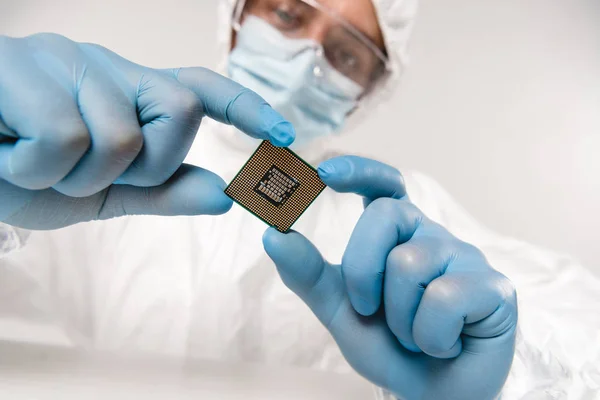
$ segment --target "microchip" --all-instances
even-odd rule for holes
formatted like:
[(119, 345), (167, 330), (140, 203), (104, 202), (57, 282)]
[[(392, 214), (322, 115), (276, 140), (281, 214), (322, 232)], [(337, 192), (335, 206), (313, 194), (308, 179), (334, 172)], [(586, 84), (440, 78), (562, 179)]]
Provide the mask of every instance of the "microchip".
[(318, 175), (316, 170), (289, 149), (276, 147), (264, 140), (225, 190), (226, 194), (236, 202), (269, 225), (274, 227), (281, 232), (288, 232), (291, 227), (326, 187)]

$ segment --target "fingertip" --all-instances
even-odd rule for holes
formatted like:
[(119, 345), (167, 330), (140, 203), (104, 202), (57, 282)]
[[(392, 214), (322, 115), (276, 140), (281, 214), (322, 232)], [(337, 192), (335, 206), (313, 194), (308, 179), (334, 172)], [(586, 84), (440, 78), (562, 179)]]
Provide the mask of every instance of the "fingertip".
[(271, 141), (275, 146), (280, 147), (288, 147), (294, 142), (296, 134), (291, 122), (283, 121), (276, 124), (270, 131), (270, 137)]
[(175, 174), (163, 185), (157, 188), (169, 201), (165, 203), (158, 202), (158, 204), (168, 204), (168, 209), (175, 214), (184, 215), (220, 215), (229, 211), (233, 205), (233, 200), (223, 192), (227, 184), (222, 178), (210, 171), (194, 166), (183, 164)]
[(202, 102), (206, 116), (223, 123), (230, 124), (252, 137), (265, 140), (270, 140), (274, 145), (282, 147), (291, 145), (295, 138), (295, 131), (291, 124), (277, 112), (260, 96), (251, 90), (242, 86), (234, 81), (214, 72), (204, 68), (183, 68), (174, 73), (178, 81), (196, 94)]
[(447, 350), (442, 350), (433, 345), (432, 346), (424, 345), (422, 349), (424, 353), (432, 357), (440, 359), (450, 359), (458, 357), (462, 351), (462, 339), (459, 337), (452, 347)]
[(263, 234), (263, 243), (265, 250), (270, 257), (280, 269), (288, 271), (294, 271), (295, 275), (311, 274), (313, 266), (319, 266), (323, 263), (323, 259), (320, 253), (314, 245), (306, 238), (298, 232), (292, 231), (285, 233), (281, 233), (274, 228), (270, 228)]
[(269, 105), (265, 103), (261, 108), (260, 117), (264, 124), (267, 137), (262, 138), (270, 140), (275, 146), (282, 147), (290, 146), (294, 142), (296, 135), (293, 125), (282, 116)]
[(272, 257), (276, 257), (283, 256), (285, 259), (285, 254), (289, 254), (290, 246), (297, 246), (301, 244), (298, 241), (300, 235), (294, 231), (291, 231), (287, 233), (283, 233), (279, 231), (274, 227), (270, 227), (263, 233), (263, 245), (266, 252)]
[(319, 176), (324, 182), (328, 181), (330, 177), (334, 174), (335, 174), (335, 168), (330, 162), (326, 161), (324, 162), (323, 162), (318, 166), (317, 171)]
[(212, 206), (206, 208), (206, 214), (211, 215), (221, 215), (226, 213), (230, 211), (233, 206), (233, 200), (223, 193), (223, 195), (217, 195), (213, 198), (213, 202)]
[(330, 187), (334, 190), (341, 193), (345, 193), (349, 192), (358, 194), (370, 201), (380, 197), (387, 197), (396, 199), (400, 199), (406, 196), (405, 184), (401, 174), (396, 168), (378, 161), (357, 156), (346, 155), (330, 159), (320, 164), (318, 171), (320, 178)]
[(344, 192), (349, 190), (348, 183), (349, 179), (351, 180), (355, 168), (350, 156), (342, 156), (330, 159), (321, 163), (317, 170), (320, 178), (329, 186), (338, 191)]
[(399, 339), (398, 340), (403, 347), (407, 350), (414, 353), (422, 353), (422, 351), (416, 344), (407, 342)]
[(377, 312), (379, 305), (375, 305), (373, 302), (356, 295), (350, 296), (350, 300), (353, 307), (356, 312), (363, 316), (367, 317), (371, 316)]
[(265, 250), (269, 253), (269, 250), (276, 248), (279, 237), (277, 236), (282, 235), (282, 234), (273, 227), (269, 227), (264, 233), (262, 239)]
[(384, 269), (380, 271), (376, 265), (379, 264), (373, 257), (369, 257), (368, 261), (362, 260), (355, 256), (357, 250), (364, 255), (365, 248), (361, 249), (353, 246), (351, 250), (347, 249), (342, 260), (342, 275), (348, 296), (354, 310), (362, 316), (370, 316), (376, 313), (379, 309), (381, 305), (383, 285), (383, 273)]
[[(204, 177), (203, 181), (204, 185), (198, 185), (198, 192), (203, 200), (206, 215), (220, 215), (229, 212), (233, 206), (233, 201), (225, 192), (227, 185), (221, 177), (209, 171), (204, 170), (203, 173)], [(214, 190), (214, 194), (208, 195), (206, 194), (213, 192)]]

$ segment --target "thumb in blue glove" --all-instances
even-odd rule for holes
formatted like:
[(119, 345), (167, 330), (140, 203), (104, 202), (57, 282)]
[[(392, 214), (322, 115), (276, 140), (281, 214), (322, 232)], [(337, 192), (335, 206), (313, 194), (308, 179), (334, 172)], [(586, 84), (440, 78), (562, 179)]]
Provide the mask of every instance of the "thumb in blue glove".
[(404, 186), (400, 174), (389, 166), (370, 160), (357, 157), (340, 157), (323, 163), (319, 170), (322, 179), (332, 188), (341, 192), (353, 192), (363, 196), (367, 205), (350, 239), (341, 265), (333, 265), (325, 261), (315, 246), (299, 233), (282, 234), (270, 228), (263, 237), (265, 249), (275, 263), (284, 283), (302, 299), (331, 333), (345, 357), (355, 370), (377, 385), (390, 391), (402, 399), (492, 399), (498, 396), (507, 377), (513, 359), (517, 318), (517, 305), (515, 291), (510, 281), (490, 267), (482, 253), (472, 246), (458, 240), (443, 228), (430, 220), (406, 199)]

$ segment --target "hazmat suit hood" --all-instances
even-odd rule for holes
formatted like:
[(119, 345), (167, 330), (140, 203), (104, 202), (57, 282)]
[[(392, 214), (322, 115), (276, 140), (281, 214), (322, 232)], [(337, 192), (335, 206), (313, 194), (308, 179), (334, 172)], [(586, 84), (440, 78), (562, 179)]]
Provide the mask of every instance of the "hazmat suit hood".
[[(336, 153), (339, 135), (344, 132), (355, 129), (370, 118), (374, 118), (376, 112), (386, 112), (385, 103), (392, 98), (399, 86), (401, 77), (409, 62), (408, 52), (410, 39), (417, 11), (418, 0), (372, 0), (383, 36), (390, 62), (388, 74), (384, 76), (372, 91), (360, 101), (359, 107), (348, 118), (342, 131), (330, 137), (315, 140), (304, 148), (302, 148), (302, 154), (309, 162), (318, 162)], [(218, 71), (226, 75), (228, 57), (231, 50), (233, 17), (238, 0), (220, 0), (218, 7), (218, 25), (217, 40), (219, 60)], [(247, 146), (239, 143), (240, 139), (239, 135), (231, 132), (221, 135), (234, 147)], [(255, 143), (250, 147), (257, 147)]]

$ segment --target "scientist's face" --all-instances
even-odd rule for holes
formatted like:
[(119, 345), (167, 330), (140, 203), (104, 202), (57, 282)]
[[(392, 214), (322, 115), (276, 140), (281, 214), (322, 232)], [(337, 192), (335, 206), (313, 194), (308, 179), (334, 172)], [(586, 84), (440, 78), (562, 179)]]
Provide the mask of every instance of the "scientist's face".
[[(376, 12), (371, 0), (247, 0), (239, 21), (242, 25), (249, 15), (258, 17), (268, 23), (289, 38), (309, 39), (322, 45), (326, 58), (336, 69), (366, 90), (380, 77), (384, 69), (382, 56), (385, 56), (384, 38), (380, 29)], [(236, 32), (233, 33), (232, 49), (236, 44)]]
[(348, 117), (359, 105), (360, 99), (373, 88), (386, 71), (387, 58), (384, 46), (384, 39), (378, 23), (375, 8), (370, 0), (240, 0), (233, 23), (233, 41), (228, 63), (228, 73), (231, 78), (260, 95), (295, 126), (297, 137), (294, 146), (298, 148), (320, 137), (326, 137), (341, 131)]

